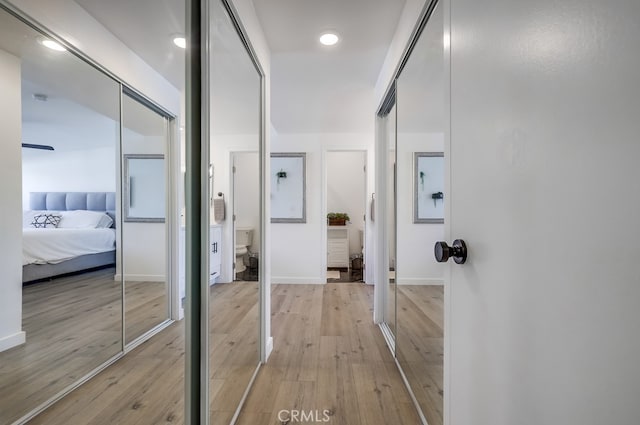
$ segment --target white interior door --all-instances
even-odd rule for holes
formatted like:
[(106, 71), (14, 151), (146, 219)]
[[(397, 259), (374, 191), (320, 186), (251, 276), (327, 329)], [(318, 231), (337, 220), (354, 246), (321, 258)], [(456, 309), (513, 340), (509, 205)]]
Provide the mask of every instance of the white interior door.
[(640, 165), (640, 49), (639, 1), (600, 2), (595, 0), (537, 1), (459, 0), (447, 3), (451, 27), (451, 125), (448, 141), (451, 165), (450, 180), (448, 242), (462, 237), (470, 248), (466, 264), (450, 264), (450, 294), (448, 310), (448, 425), (563, 425), (640, 424), (640, 266), (636, 243), (640, 237)]

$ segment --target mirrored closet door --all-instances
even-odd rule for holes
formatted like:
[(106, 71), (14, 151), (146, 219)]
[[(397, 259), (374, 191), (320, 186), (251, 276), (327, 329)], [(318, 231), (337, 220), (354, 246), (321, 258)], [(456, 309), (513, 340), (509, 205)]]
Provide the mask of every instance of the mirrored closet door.
[(395, 97), (394, 95), (393, 106), (385, 119), (386, 159), (387, 175), (386, 182), (386, 197), (387, 201), (385, 206), (386, 214), (387, 250), (387, 283), (385, 291), (385, 302), (384, 321), (391, 335), (392, 347), (395, 351), (396, 325), (396, 279), (395, 274), (396, 252), (396, 143), (396, 114)]
[(261, 123), (261, 92), (262, 76), (243, 38), (227, 2), (216, 0), (211, 3), (211, 39), (210, 86), (211, 125), (210, 130), (211, 180), (210, 270), (210, 314), (209, 319), (210, 359), (210, 403), (211, 425), (226, 425), (231, 423), (244, 394), (257, 370), (260, 359), (260, 334), (259, 330), (261, 265), (262, 216), (261, 161), (262, 156)]
[(164, 113), (125, 87), (122, 98), (122, 153), (123, 175), (122, 183), (123, 237), (122, 243), (125, 296), (125, 343), (130, 343), (169, 319), (169, 298), (170, 290), (168, 282), (167, 201), (168, 164), (167, 157), (170, 121)]
[(444, 185), (444, 146), (445, 124), (443, 15), (441, 6), (435, 5), (425, 19), (425, 23), (396, 81), (396, 182), (395, 186), (396, 206), (396, 263), (395, 272), (396, 294), (396, 356), (424, 416), (429, 425), (441, 425), (443, 421), (443, 351), (444, 309), (444, 265), (436, 262), (433, 253), (435, 241), (445, 240), (443, 206), (446, 195)]
[(2, 186), (2, 205), (16, 207), (4, 216), (2, 226), (7, 226), (12, 217), (22, 217), (15, 227), (3, 228), (1, 245), (4, 258), (12, 258), (13, 263), (3, 268), (0, 303), (0, 423), (9, 424), (21, 420), (74, 386), (84, 377), (122, 352), (122, 282), (116, 274), (116, 262), (122, 251), (116, 236), (122, 226), (116, 205), (120, 127), (120, 84), (67, 50), (53, 39), (0, 8), (0, 110), (2, 114), (2, 156), (12, 155), (11, 162), (19, 174), (16, 180)]

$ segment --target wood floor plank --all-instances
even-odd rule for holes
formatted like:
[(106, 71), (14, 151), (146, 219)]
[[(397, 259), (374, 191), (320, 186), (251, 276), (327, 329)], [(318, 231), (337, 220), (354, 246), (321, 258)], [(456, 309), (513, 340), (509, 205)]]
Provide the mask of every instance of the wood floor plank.
[(398, 360), (406, 376), (427, 420), (430, 425), (443, 425), (443, 373), (444, 351), (443, 341), (444, 307), (444, 288), (440, 286), (408, 285), (398, 285), (397, 298), (398, 305), (397, 348), (397, 354)]
[[(331, 414), (329, 423), (351, 425), (419, 424), (419, 420), (390, 352), (379, 329), (372, 321), (373, 288), (359, 283), (330, 283), (326, 285), (274, 285), (272, 292), (274, 307), (272, 318), (274, 349), (269, 360), (260, 371), (239, 418), (239, 424), (275, 425), (285, 423), (278, 418), (279, 410), (296, 409), (319, 414), (326, 410)], [(264, 418), (270, 408), (269, 422), (251, 422), (257, 418)], [(305, 297), (315, 300), (311, 304), (301, 301)], [(315, 355), (305, 355), (308, 347)], [(301, 313), (300, 306), (306, 306), (306, 311)]]
[[(330, 424), (359, 425), (418, 424), (419, 420), (390, 353), (378, 328), (372, 321), (371, 311), (373, 288), (357, 283), (336, 283), (324, 285), (276, 285), (272, 288), (274, 349), (268, 362), (262, 366), (238, 420), (238, 425), (280, 425), (284, 423), (281, 419), (295, 413), (313, 414), (321, 419), (325, 410), (330, 413)], [(184, 323), (176, 323), (151, 339), (34, 420), (32, 424), (61, 425), (109, 424), (134, 425), (183, 424)], [(222, 364), (243, 364), (242, 353), (231, 356), (225, 355), (225, 349), (243, 347), (243, 333), (249, 329), (257, 298), (252, 299), (247, 287), (219, 286), (220, 293), (212, 298), (212, 311), (226, 312), (239, 324), (240, 331), (224, 322), (223, 331), (216, 335), (222, 347), (214, 345), (211, 350)], [(237, 373), (212, 370), (212, 403), (219, 402), (212, 424), (225, 425), (235, 409), (226, 381), (232, 381)]]

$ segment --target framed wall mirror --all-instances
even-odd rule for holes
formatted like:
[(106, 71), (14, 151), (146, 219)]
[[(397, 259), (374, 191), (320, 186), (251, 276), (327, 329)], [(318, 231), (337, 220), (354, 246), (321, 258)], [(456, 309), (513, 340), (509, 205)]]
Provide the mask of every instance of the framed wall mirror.
[(164, 154), (124, 154), (125, 181), (124, 190), (124, 222), (164, 222), (166, 206), (165, 193), (165, 167)]
[(443, 152), (414, 152), (414, 223), (444, 223), (444, 156)]
[(306, 153), (271, 153), (271, 223), (306, 223)]

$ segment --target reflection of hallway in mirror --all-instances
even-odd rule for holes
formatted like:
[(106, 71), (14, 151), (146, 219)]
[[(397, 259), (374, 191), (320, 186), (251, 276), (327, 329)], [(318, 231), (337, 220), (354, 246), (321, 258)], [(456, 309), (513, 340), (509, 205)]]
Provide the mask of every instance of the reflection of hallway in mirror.
[[(31, 421), (31, 425), (107, 424), (130, 425), (170, 423), (184, 424), (184, 331), (185, 321), (180, 321), (171, 325), (138, 347), (94, 378)], [(210, 310), (219, 314), (214, 315), (210, 324), (215, 331), (210, 337), (217, 343), (212, 345), (211, 358), (213, 363), (211, 392), (213, 424), (228, 424), (245, 389), (249, 378), (255, 372), (258, 346), (256, 337), (258, 301), (257, 282), (235, 282), (231, 283), (219, 283), (210, 287)], [(91, 402), (96, 403), (94, 409), (84, 409)]]
[(423, 410), (429, 425), (443, 425), (443, 363), (444, 287), (440, 285), (397, 285), (397, 295), (398, 307), (402, 309), (402, 320), (397, 327), (398, 359), (408, 380), (412, 383), (412, 389)]
[(163, 281), (127, 281), (125, 284), (125, 300), (126, 314), (125, 329), (126, 341), (128, 343), (152, 329), (166, 320), (168, 316), (167, 291), (167, 284)]
[(218, 283), (210, 287), (210, 327), (210, 340), (211, 381), (210, 388), (212, 425), (225, 425), (229, 424), (252, 376), (256, 369), (259, 356), (258, 333), (258, 308), (258, 282), (236, 281), (232, 283)]
[(0, 423), (5, 424), (11, 423), (91, 371), (98, 365), (121, 352), (121, 283), (114, 280), (114, 269), (110, 268), (26, 285), (23, 289), (23, 324), (27, 337), (25, 344), (0, 353), (0, 399), (4, 405), (0, 412)]

